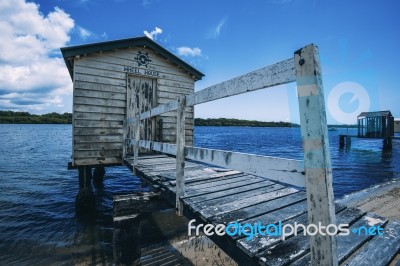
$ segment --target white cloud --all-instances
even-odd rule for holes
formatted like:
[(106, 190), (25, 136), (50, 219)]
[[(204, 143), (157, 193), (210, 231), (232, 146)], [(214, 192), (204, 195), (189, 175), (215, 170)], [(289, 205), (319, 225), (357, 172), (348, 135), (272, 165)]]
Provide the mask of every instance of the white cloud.
[(29, 111), (59, 111), (66, 106), (65, 101), (69, 101), (72, 93), (72, 84), (63, 59), (53, 56), (59, 53), (59, 48), (66, 45), (70, 38), (69, 34), (74, 27), (74, 20), (64, 11), (57, 7), (46, 16), (41, 13), (37, 4), (20, 0), (2, 0), (0, 4), (0, 34), (1, 38), (0, 47), (0, 109), (24, 110)]
[(210, 33), (210, 37), (213, 38), (218, 38), (224, 25), (225, 25), (227, 19), (225, 18), (223, 19), (215, 26), (211, 29)]
[(178, 47), (177, 50), (178, 55), (182, 56), (186, 56), (193, 57), (202, 56), (202, 53), (200, 48), (196, 47), (192, 48), (184, 46), (180, 47)]
[(85, 40), (89, 37), (93, 35), (92, 32), (91, 32), (88, 30), (82, 27), (78, 26), (78, 30), (80, 37), (84, 40)]
[(154, 4), (158, 3), (160, 1), (158, 0), (142, 0), (142, 5), (144, 8), (148, 8)]
[(149, 32), (145, 30), (144, 32), (145, 36), (146, 36), (151, 39), (153, 39), (151, 40), (158, 38), (156, 37), (159, 33), (160, 34), (164, 31), (161, 28), (157, 27), (156, 26), (155, 30), (153, 30), (150, 32)]
[(108, 39), (108, 36), (106, 32), (104, 32), (101, 34), (101, 38), (104, 39)]

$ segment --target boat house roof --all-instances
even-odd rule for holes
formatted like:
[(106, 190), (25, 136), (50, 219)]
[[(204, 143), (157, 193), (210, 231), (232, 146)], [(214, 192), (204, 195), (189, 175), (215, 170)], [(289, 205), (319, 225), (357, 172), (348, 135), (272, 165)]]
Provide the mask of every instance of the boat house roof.
[(145, 36), (132, 38), (102, 42), (66, 47), (60, 48), (71, 77), (73, 79), (73, 62), (76, 56), (82, 56), (88, 54), (101, 52), (132, 47), (144, 47), (148, 48), (152, 50), (161, 56), (170, 61), (179, 67), (185, 70), (197, 80), (199, 80), (205, 75), (199, 71), (188, 64), (178, 57), (161, 46), (151, 39)]
[(357, 118), (360, 119), (368, 117), (388, 117), (386, 116), (392, 117), (392, 115), (390, 111), (376, 111), (374, 112), (363, 112), (359, 114)]

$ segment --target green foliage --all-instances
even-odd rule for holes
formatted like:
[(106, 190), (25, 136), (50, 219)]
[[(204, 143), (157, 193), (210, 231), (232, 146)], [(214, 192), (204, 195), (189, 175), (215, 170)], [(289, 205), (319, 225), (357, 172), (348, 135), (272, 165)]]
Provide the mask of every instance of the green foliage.
[(59, 114), (54, 112), (49, 114), (39, 115), (31, 114), (27, 112), (0, 111), (0, 124), (72, 124), (72, 114), (70, 113)]
[(208, 119), (196, 118), (194, 122), (195, 122), (195, 126), (237, 126), (258, 127), (299, 127), (299, 125), (297, 124), (286, 122), (267, 122), (252, 120), (229, 119), (225, 118), (212, 119)]

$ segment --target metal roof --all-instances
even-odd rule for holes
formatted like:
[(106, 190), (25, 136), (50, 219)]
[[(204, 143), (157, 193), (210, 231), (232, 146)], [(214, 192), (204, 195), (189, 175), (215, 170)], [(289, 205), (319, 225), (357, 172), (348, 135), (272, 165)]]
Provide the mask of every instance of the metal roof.
[(196, 80), (200, 80), (204, 75), (204, 74), (194, 68), (190, 65), (149, 38), (145, 36), (132, 38), (124, 39), (102, 42), (66, 47), (60, 48), (71, 77), (73, 79), (73, 61), (75, 58), (75, 56), (79, 56), (102, 51), (107, 51), (131, 47), (145, 47), (151, 49), (157, 53), (161, 56), (169, 60), (178, 66), (185, 70), (190, 74), (195, 77)]
[(359, 114), (358, 118), (373, 117), (381, 117), (392, 116), (391, 112), (389, 111), (376, 111), (374, 112), (364, 112), (360, 113), (360, 116)]

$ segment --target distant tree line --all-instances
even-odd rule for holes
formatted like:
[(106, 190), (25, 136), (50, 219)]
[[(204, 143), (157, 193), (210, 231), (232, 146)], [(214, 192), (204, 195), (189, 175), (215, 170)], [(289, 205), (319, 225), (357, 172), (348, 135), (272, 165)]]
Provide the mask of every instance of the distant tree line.
[[(0, 111), (0, 124), (72, 124), (72, 114), (66, 112), (61, 114), (54, 112), (46, 114), (40, 115), (31, 114), (28, 112)], [(258, 127), (299, 127), (299, 125), (294, 123), (284, 122), (267, 122), (252, 120), (248, 120), (234, 119), (224, 118), (212, 119), (210, 118), (206, 119), (198, 118), (194, 119), (195, 126), (235, 126)], [(357, 125), (329, 125), (329, 127), (334, 127), (338, 128), (345, 127), (357, 127)]]
[(0, 124), (72, 124), (72, 113), (67, 113), (61, 114), (54, 112), (46, 114), (40, 115), (31, 114), (27, 112), (0, 111)]
[(252, 120), (231, 119), (225, 118), (211, 119), (210, 117), (209, 119), (195, 118), (194, 122), (195, 126), (237, 126), (258, 127), (299, 127), (299, 125), (294, 123), (284, 122), (267, 122)]

